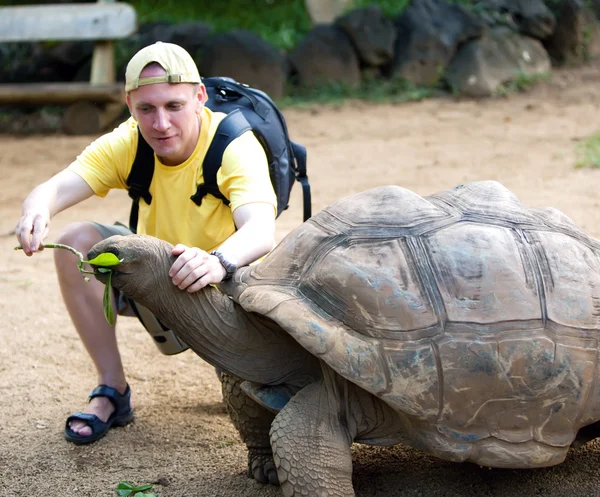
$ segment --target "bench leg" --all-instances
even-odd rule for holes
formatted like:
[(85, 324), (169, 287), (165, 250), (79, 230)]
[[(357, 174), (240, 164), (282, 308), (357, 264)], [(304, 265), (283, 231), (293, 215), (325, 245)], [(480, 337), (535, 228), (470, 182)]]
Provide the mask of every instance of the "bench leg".
[(92, 58), (91, 74), (90, 81), (92, 85), (99, 84), (110, 84), (115, 82), (114, 46), (114, 42), (109, 40), (96, 42)]
[(78, 101), (69, 106), (64, 113), (62, 120), (62, 127), (65, 133), (71, 135), (79, 135), (96, 134), (102, 132), (106, 127), (115, 122), (118, 117), (122, 114), (125, 108), (125, 103), (112, 103), (101, 105), (86, 101)]

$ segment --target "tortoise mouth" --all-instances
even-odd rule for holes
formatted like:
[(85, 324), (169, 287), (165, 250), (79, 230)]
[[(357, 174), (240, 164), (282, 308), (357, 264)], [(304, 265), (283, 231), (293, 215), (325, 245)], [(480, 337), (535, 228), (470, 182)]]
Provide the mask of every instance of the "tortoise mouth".
[(112, 283), (118, 278), (123, 275), (128, 274), (124, 272), (116, 270), (114, 266), (110, 268), (103, 267), (99, 266), (92, 266), (93, 272), (94, 277), (99, 281), (105, 284), (107, 284), (110, 277), (111, 283)]
[(115, 256), (120, 262), (117, 264), (112, 264), (108, 265), (87, 263), (92, 270), (95, 278), (106, 285), (110, 277), (111, 282), (124, 273), (118, 269), (122, 262), (122, 260), (119, 256), (119, 251), (116, 247), (112, 247), (100, 250), (100, 249), (93, 247), (91, 248), (87, 255), (87, 260), (90, 261), (104, 254), (110, 254)]
[[(114, 255), (117, 259), (121, 260), (122, 258), (119, 253), (119, 249), (115, 246), (111, 246), (104, 248), (99, 247), (97, 243), (88, 251), (87, 256), (87, 260), (90, 261), (102, 254), (110, 254)], [(102, 267), (100, 264), (98, 267)], [(95, 265), (90, 265), (93, 266)]]
[[(106, 246), (105, 240), (95, 245), (87, 252), (87, 261), (93, 261), (97, 259), (96, 263), (86, 262), (92, 270), (95, 278), (99, 281), (105, 284), (110, 280), (114, 281), (118, 276), (124, 274), (119, 269), (124, 259), (120, 256), (120, 251), (115, 244)], [(115, 256), (110, 260), (106, 260), (101, 256)], [(106, 261), (106, 265), (102, 263)]]

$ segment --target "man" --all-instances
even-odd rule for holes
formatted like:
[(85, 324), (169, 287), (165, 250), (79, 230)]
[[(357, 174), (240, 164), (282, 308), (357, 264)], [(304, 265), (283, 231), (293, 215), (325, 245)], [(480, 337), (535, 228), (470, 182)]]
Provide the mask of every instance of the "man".
[[(140, 200), (137, 232), (158, 237), (174, 244), (173, 255), (177, 256), (169, 272), (173, 284), (188, 292), (196, 292), (227, 277), (227, 269), (251, 263), (269, 252), (274, 246), (276, 199), (269, 177), (265, 152), (250, 130), (233, 141), (225, 150), (217, 178), (220, 191), (231, 201), (229, 206), (211, 196), (206, 196), (199, 207), (190, 200), (202, 178), (202, 161), (224, 114), (214, 113), (204, 106), (208, 97), (194, 61), (186, 51), (177, 45), (159, 42), (139, 51), (127, 65), (125, 80), (126, 101), (132, 117), (113, 131), (99, 138), (84, 150), (71, 165), (34, 189), (25, 200), (16, 229), (17, 237), (28, 257), (40, 250), (54, 215), (94, 195), (105, 196), (111, 188), (127, 188), (125, 183), (135, 156), (139, 130), (155, 153), (155, 169), (150, 191), (152, 198), (150, 205)], [(77, 444), (90, 443), (104, 436), (112, 426), (127, 424), (133, 417), (129, 390), (115, 336), (115, 329), (105, 321), (102, 304), (103, 285), (95, 280), (84, 282), (70, 251), (56, 250), (54, 256), (61, 292), (72, 321), (96, 368), (99, 386), (93, 391), (85, 410), (69, 417), (65, 427), (65, 438)], [(124, 226), (82, 222), (68, 226), (57, 240), (86, 254), (93, 245), (110, 235), (131, 233)]]

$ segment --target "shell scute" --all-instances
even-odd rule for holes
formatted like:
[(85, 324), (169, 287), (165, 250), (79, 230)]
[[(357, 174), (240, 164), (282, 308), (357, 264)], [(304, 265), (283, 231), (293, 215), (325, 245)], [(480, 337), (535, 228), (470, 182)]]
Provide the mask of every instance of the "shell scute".
[(512, 230), (503, 227), (466, 223), (459, 223), (429, 235), (425, 242), (434, 272), (428, 283), (437, 287), (443, 301), (448, 320), (453, 322), (494, 323), (510, 318), (516, 320), (541, 319), (542, 314), (536, 281), (533, 276), (534, 270), (522, 249), (522, 245)]
[[(396, 186), (383, 186), (353, 195), (333, 204), (313, 217), (314, 221), (336, 232), (344, 232), (345, 227), (350, 228), (354, 233), (359, 233), (364, 230), (371, 235), (375, 235), (379, 229), (388, 229), (396, 227), (404, 229), (414, 228), (422, 224), (428, 224), (446, 219), (450, 219), (452, 215), (445, 206), (436, 205), (430, 202), (425, 198), (409, 190)], [(369, 209), (365, 209), (366, 201), (369, 205)]]
[(537, 418), (533, 424), (534, 428), (534, 439), (552, 446), (567, 446), (572, 442), (575, 436), (573, 427), (578, 427), (582, 413), (584, 412), (591, 386), (589, 379), (595, 376), (597, 357), (597, 341), (564, 336), (556, 338), (556, 344), (553, 373), (537, 405)]
[(441, 201), (459, 211), (463, 219), (486, 219), (490, 221), (498, 220), (501, 224), (539, 225), (539, 220), (536, 215), (523, 207), (517, 196), (501, 184), (495, 181), (481, 181), (460, 185), (450, 190), (442, 191), (426, 198), (435, 201)]
[(423, 421), (435, 422), (439, 414), (440, 409), (439, 400), (439, 391), (440, 387), (436, 357), (431, 341), (394, 342), (386, 340), (383, 353), (389, 372), (389, 388), (380, 396), (389, 404), (395, 406), (401, 411)]
[(461, 337), (450, 335), (443, 336), (437, 343), (443, 380), (441, 387), (442, 407), (437, 425), (440, 432), (458, 442), (481, 440), (491, 435), (485, 422), (490, 396), (497, 378), (502, 372), (498, 358), (496, 342), (492, 339), (476, 339), (468, 334)]
[(561, 325), (579, 328), (589, 328), (600, 330), (600, 262), (597, 254), (588, 246), (565, 234), (552, 232), (538, 232), (530, 235), (533, 247), (537, 252), (541, 270), (541, 275), (543, 282), (548, 319)]
[(438, 324), (438, 317), (417, 273), (413, 269), (415, 265), (409, 257), (403, 240), (392, 240), (385, 242), (377, 242), (369, 240), (358, 240), (350, 244), (343, 243), (330, 249), (326, 254), (317, 252), (309, 270), (298, 287), (311, 306), (317, 307), (357, 332), (374, 337), (386, 336), (385, 331), (396, 334), (406, 331), (426, 328)]

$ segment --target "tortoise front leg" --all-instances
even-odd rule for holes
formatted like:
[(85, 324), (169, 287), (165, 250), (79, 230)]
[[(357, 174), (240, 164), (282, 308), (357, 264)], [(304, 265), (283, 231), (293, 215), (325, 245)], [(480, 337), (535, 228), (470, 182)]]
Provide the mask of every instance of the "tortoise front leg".
[(233, 423), (248, 449), (248, 476), (262, 483), (279, 484), (270, 443), (269, 432), (275, 414), (258, 404), (244, 393), (241, 387), (242, 380), (225, 372), (221, 372), (222, 391), (224, 400)]
[(298, 497), (308, 495), (312, 497), (350, 497), (355, 495), (352, 485), (352, 468), (351, 449), (352, 437), (347, 427), (340, 424), (341, 403), (331, 389), (326, 387), (324, 381), (320, 381), (304, 388), (294, 396), (275, 418), (271, 430), (271, 444), (280, 484), (285, 497)]

